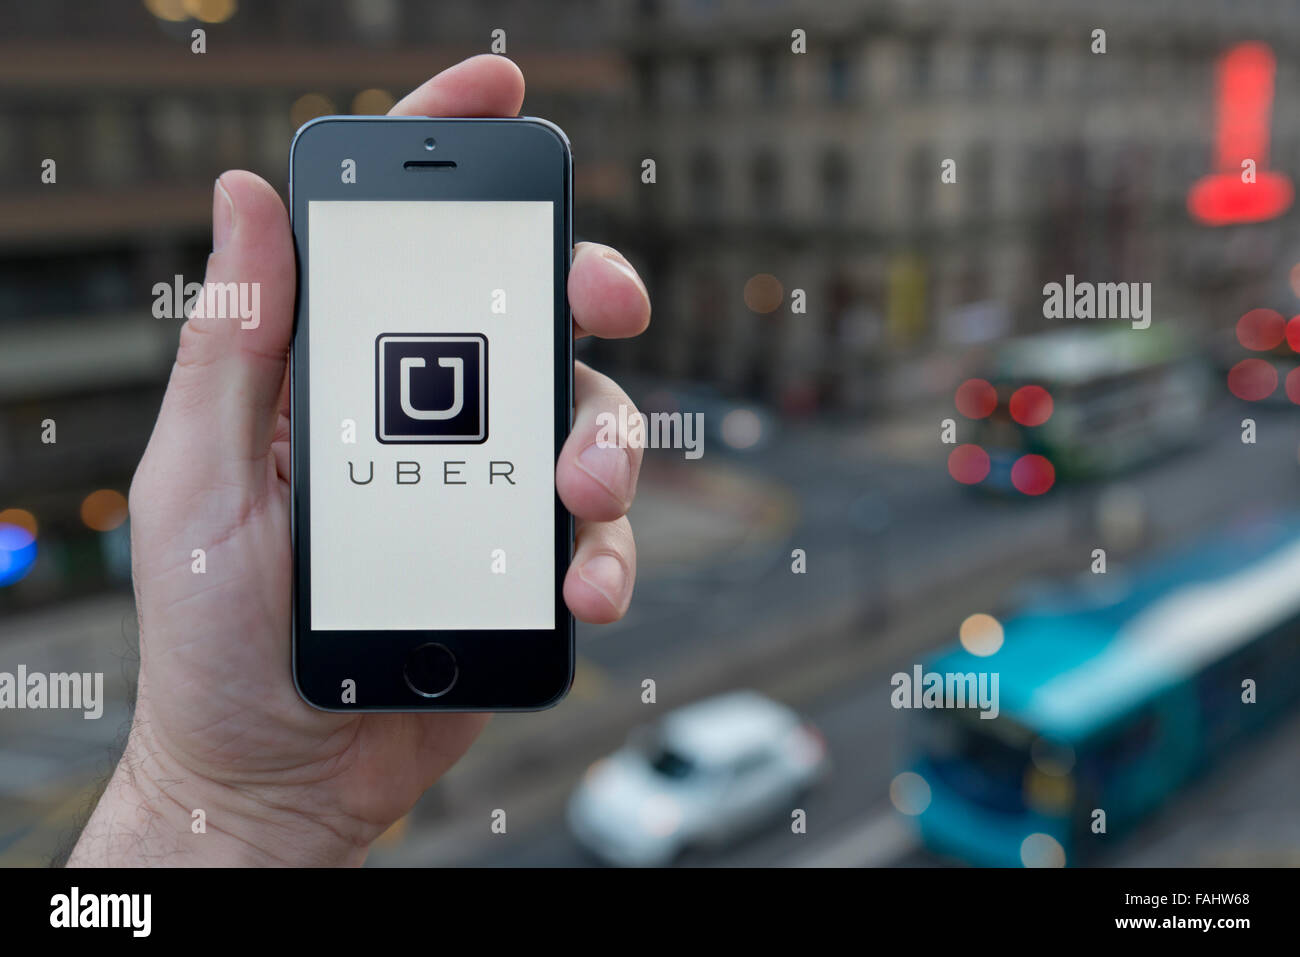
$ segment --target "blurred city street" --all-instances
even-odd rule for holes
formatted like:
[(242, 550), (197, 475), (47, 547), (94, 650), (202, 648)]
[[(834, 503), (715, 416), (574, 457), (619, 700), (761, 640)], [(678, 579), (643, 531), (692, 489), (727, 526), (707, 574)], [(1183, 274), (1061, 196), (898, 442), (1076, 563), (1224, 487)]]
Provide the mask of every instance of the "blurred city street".
[[(591, 862), (567, 832), (562, 807), (588, 764), (618, 745), (631, 728), (676, 705), (734, 688), (753, 688), (796, 708), (822, 730), (834, 765), (831, 778), (807, 799), (808, 834), (794, 836), (782, 821), (724, 851), (687, 853), (683, 865), (885, 866), (940, 863), (918, 846), (909, 822), (888, 801), (911, 713), (889, 707), (888, 676), (952, 640), (957, 624), (972, 611), (998, 611), (1042, 581), (1085, 573), (1096, 523), (1100, 488), (1078, 487), (1030, 504), (971, 494), (950, 479), (927, 436), (943, 413), (937, 409), (844, 432), (813, 425), (784, 427), (760, 452), (721, 454), (684, 467), (672, 451), (651, 451), (633, 516), (642, 558), (632, 614), (613, 627), (579, 627), (579, 668), (572, 695), (550, 713), (497, 715), (474, 748), (374, 850), (372, 865), (575, 865)], [(103, 669), (110, 703), (97, 722), (66, 712), (12, 713), (0, 728), (0, 864), (45, 864), (90, 804), (90, 789), (103, 780), (126, 730), (128, 676), (133, 675), (135, 622), (129, 597), (107, 596), (11, 620), (0, 643), (0, 669)], [(1105, 848), (1097, 863), (1121, 865), (1295, 864), (1300, 858), (1293, 805), (1300, 721), (1293, 718), (1200, 781), (1135, 836)], [(1130, 477), (1125, 488), (1143, 503), (1142, 550), (1194, 538), (1201, 529), (1240, 514), (1300, 505), (1292, 475), (1300, 430), (1284, 409), (1260, 416), (1259, 444), (1242, 446), (1232, 414), (1221, 408), (1207, 425), (1205, 444)], [(808, 573), (792, 575), (789, 554), (796, 547), (808, 553)], [(499, 807), (508, 811), (508, 833), (491, 833), (490, 814)], [(658, 704), (641, 703), (641, 681), (656, 680)], [(1248, 469), (1257, 479), (1243, 496), (1240, 477)]]

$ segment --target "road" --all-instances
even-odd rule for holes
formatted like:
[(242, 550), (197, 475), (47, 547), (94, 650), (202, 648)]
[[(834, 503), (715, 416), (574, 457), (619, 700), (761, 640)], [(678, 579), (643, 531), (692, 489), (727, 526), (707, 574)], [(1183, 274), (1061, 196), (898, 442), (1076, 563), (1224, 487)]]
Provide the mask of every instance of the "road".
[[(952, 639), (956, 624), (973, 611), (1002, 612), (1039, 576), (1084, 573), (1096, 545), (1110, 547), (1112, 563), (1253, 511), (1300, 506), (1296, 483), (1298, 419), (1286, 412), (1257, 411), (1259, 443), (1245, 447), (1238, 438), (1241, 409), (1224, 407), (1206, 420), (1204, 443), (1127, 478), (1122, 496), (1096, 486), (1062, 488), (1038, 501), (988, 499), (959, 488), (947, 474), (935, 416), (870, 426), (786, 428), (767, 448), (751, 455), (717, 453), (693, 464), (654, 450), (632, 516), (642, 552), (637, 596), (627, 620), (615, 626), (579, 629), (579, 675), (569, 700), (545, 715), (499, 715), (470, 755), (375, 849), (374, 864), (566, 865), (586, 862), (562, 824), (563, 801), (586, 764), (615, 746), (632, 724), (697, 696), (739, 685), (754, 686), (797, 707), (822, 729), (836, 764), (832, 778), (807, 800), (808, 834), (793, 835), (784, 819), (728, 851), (689, 854), (684, 865), (935, 863), (916, 850), (905, 822), (889, 807), (887, 786), (899, 767), (906, 715), (889, 707), (889, 675)], [(0, 670), (96, 667), (109, 677), (110, 708), (99, 722), (62, 715), (0, 713), (0, 864), (43, 863), (81, 812), (123, 730), (132, 668), (130, 599), (122, 593), (4, 622), (0, 639)], [(1262, 793), (1234, 793), (1221, 774), (1200, 783), (1113, 858), (1114, 863), (1192, 863), (1207, 844), (1201, 823), (1237, 811), (1233, 834), (1271, 829), (1279, 809)], [(1275, 794), (1295, 794), (1297, 728), (1261, 742), (1229, 779), (1268, 780)], [(1126, 544), (1098, 514), (1117, 501), (1141, 517), (1140, 541)], [(507, 834), (492, 835), (487, 823), (497, 807), (511, 811)], [(639, 697), (645, 677), (657, 679), (659, 704), (643, 705)], [(807, 555), (807, 574), (791, 574), (790, 554), (797, 547)]]
[[(886, 614), (856, 636), (860, 645), (877, 647), (857, 662), (781, 662), (771, 673), (750, 676), (749, 684), (797, 707), (823, 730), (837, 767), (831, 781), (807, 800), (808, 834), (793, 835), (784, 819), (725, 852), (687, 854), (681, 864), (744, 866), (756, 864), (924, 865), (938, 863), (916, 848), (908, 825), (888, 804), (888, 783), (899, 769), (906, 714), (888, 706), (889, 675), (953, 638), (954, 625), (972, 611), (1003, 608), (1034, 581), (1008, 587), (991, 584), (998, 566), (1020, 553), (1043, 556), (1042, 572), (1085, 573), (1093, 546), (1109, 544), (1095, 522), (1099, 502), (1117, 500), (1095, 487), (1064, 489), (1038, 503), (979, 500), (954, 487), (939, 462), (908, 462), (855, 447), (832, 454), (811, 434), (786, 439), (760, 467), (764, 475), (800, 489), (803, 509), (780, 549), (781, 560), (744, 565), (748, 578), (730, 568), (698, 569), (691, 602), (680, 601), (683, 584), (666, 575), (638, 590), (638, 615), (597, 637), (584, 634), (579, 650), (602, 673), (601, 687), (635, 695), (642, 674), (668, 672), (673, 658), (713, 654), (764, 621), (798, 621), (790, 612), (854, 590), (844, 579), (860, 574), (865, 588), (903, 595), (910, 587), (924, 596), (930, 624)], [(1257, 445), (1240, 443), (1240, 408), (1223, 408), (1206, 421), (1206, 442), (1128, 478), (1121, 502), (1139, 501), (1144, 523), (1138, 551), (1184, 542), (1216, 524), (1257, 512), (1300, 507), (1296, 478), (1298, 421), (1286, 412), (1253, 412), (1260, 425)], [(584, 764), (605, 752), (592, 746), (580, 761), (547, 775), (532, 767), (494, 779), (490, 802), (495, 809), (515, 801), (526, 810), (504, 836), (489, 832), (483, 804), (471, 788), (456, 795), (462, 815), (454, 826), (455, 840), (407, 841), (404, 853), (377, 855), (377, 862), (566, 867), (590, 862), (569, 837), (562, 818), (563, 801)], [(1221, 820), (1225, 807), (1254, 812), (1244, 829), (1269, 830), (1294, 810), (1264, 796), (1293, 794), (1300, 778), (1293, 756), (1300, 741), (1300, 724), (1292, 724), (1247, 749), (1240, 766), (1199, 781), (1126, 845), (1104, 853), (1100, 863), (1189, 864), (1203, 860), (1206, 820)], [(866, 559), (843, 518), (863, 495), (869, 489), (883, 549)], [(1290, 825), (1293, 842), (1285, 847), (1251, 844), (1263, 858), (1300, 855), (1300, 834)], [(791, 576), (785, 557), (796, 544), (809, 554), (809, 576)], [(987, 570), (959, 588), (940, 585), (953, 568)], [(1223, 783), (1264, 778), (1275, 788), (1246, 794)], [(815, 580), (812, 569), (819, 561), (835, 570)], [(968, 605), (972, 593), (985, 596), (984, 605)]]

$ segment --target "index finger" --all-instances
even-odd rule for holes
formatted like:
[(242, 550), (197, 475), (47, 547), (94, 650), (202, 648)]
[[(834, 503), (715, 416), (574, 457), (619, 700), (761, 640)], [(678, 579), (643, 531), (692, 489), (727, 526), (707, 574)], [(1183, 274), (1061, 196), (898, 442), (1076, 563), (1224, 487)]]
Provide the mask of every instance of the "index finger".
[(388, 114), (395, 116), (498, 117), (513, 117), (518, 115), (523, 102), (525, 83), (519, 67), (506, 57), (490, 54), (483, 54), (469, 58), (435, 75), (392, 107)]

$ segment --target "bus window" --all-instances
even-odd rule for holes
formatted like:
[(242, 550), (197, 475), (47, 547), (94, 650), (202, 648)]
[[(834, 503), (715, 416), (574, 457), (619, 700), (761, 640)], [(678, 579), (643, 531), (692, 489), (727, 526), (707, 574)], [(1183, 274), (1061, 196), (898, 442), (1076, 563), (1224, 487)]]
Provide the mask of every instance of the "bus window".
[[(918, 715), (921, 722), (921, 747), (934, 774), (943, 784), (964, 798), (987, 808), (1006, 813), (1019, 813), (1025, 810), (1024, 783), (1030, 764), (1029, 733), (1005, 719), (994, 722), (981, 721), (971, 712), (958, 710), (924, 712)], [(993, 729), (986, 726), (1005, 723), (1001, 729)]]
[(1149, 711), (1134, 714), (1119, 730), (1104, 735), (1083, 747), (1079, 762), (1080, 788), (1106, 810), (1111, 828), (1116, 830), (1128, 823), (1168, 791), (1170, 784), (1160, 772), (1158, 742), (1160, 727), (1156, 716)]
[(1157, 725), (1154, 717), (1146, 714), (1129, 726), (1114, 740), (1108, 754), (1111, 766), (1117, 770), (1122, 770), (1144, 759), (1149, 752), (1155, 739)]

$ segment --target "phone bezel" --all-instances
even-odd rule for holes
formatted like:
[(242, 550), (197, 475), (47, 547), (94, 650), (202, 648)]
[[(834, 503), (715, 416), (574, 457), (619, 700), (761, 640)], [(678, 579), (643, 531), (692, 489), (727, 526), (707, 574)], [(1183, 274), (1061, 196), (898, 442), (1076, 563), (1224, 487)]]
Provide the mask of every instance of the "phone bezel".
[[(555, 383), (554, 408), (556, 458), (571, 428), (573, 401), (573, 337), (566, 287), (572, 252), (572, 157), (567, 138), (555, 124), (533, 117), (509, 118), (347, 117), (327, 116), (310, 121), (297, 131), (290, 150), (290, 209), (297, 263), (297, 295), (290, 367), (291, 418), (292, 674), (299, 695), (314, 708), (339, 712), (398, 711), (532, 711), (552, 706), (568, 692), (574, 670), (573, 619), (563, 599), (563, 583), (573, 551), (573, 519), (555, 496), (555, 627), (551, 630), (424, 630), (310, 631), (310, 496), (309, 387), (308, 204), (313, 200), (549, 200), (554, 202)], [(446, 645), (456, 657), (461, 675), (446, 695), (428, 699), (411, 690), (402, 668), (411, 650), (432, 640)], [(405, 161), (454, 160), (456, 169), (429, 171), (404, 169)], [(356, 680), (357, 704), (342, 704), (342, 681)], [(344, 159), (356, 160), (356, 182), (343, 184), (340, 173)], [(436, 154), (423, 146), (429, 136), (436, 140)]]

